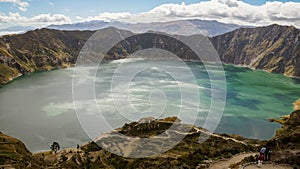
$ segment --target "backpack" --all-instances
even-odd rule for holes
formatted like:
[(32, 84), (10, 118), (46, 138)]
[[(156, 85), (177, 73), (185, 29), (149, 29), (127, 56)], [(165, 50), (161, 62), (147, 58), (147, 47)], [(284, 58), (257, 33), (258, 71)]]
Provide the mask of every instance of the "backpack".
[(265, 147), (261, 148), (260, 153), (260, 154), (264, 154), (266, 150), (266, 148)]

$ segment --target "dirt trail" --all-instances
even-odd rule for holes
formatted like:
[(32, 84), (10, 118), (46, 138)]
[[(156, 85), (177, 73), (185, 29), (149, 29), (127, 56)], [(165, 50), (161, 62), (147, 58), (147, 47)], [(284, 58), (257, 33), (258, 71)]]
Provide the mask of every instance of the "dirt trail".
[(272, 164), (264, 164), (260, 167), (262, 168), (258, 168), (257, 164), (254, 164), (252, 165), (247, 166), (243, 169), (292, 169), (292, 167), (288, 166), (284, 166)]
[[(210, 169), (228, 169), (231, 164), (237, 163), (241, 161), (243, 159), (248, 156), (254, 156), (258, 153), (246, 153), (244, 154), (240, 154), (236, 155), (231, 158), (227, 160), (217, 162), (212, 164), (209, 168)], [(258, 164), (251, 164), (243, 168), (246, 169), (292, 169), (292, 167), (283, 165), (267, 164), (263, 164), (260, 168), (256, 165)]]
[(206, 131), (202, 129), (200, 129), (196, 127), (193, 128), (197, 131), (195, 132), (202, 132), (209, 135), (216, 137), (222, 138), (226, 140), (231, 140), (238, 143), (245, 144), (245, 145), (247, 144), (242, 141), (236, 140), (235, 138), (227, 137), (222, 136), (214, 133), (212, 133), (208, 131)]
[(217, 162), (212, 164), (209, 168), (210, 169), (228, 169), (231, 164), (237, 163), (239, 162), (246, 157), (249, 156), (253, 155), (253, 156), (257, 154), (258, 153), (246, 153), (244, 154), (240, 154), (236, 155), (231, 158), (227, 160)]

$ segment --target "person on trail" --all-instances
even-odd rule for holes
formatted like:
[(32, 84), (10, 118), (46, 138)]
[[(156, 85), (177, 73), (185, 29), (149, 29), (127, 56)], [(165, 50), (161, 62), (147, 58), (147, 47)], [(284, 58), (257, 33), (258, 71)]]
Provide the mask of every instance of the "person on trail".
[(266, 159), (266, 161), (270, 161), (270, 158), (272, 154), (272, 149), (270, 149), (265, 153), (267, 154)]
[(264, 161), (266, 151), (266, 147), (262, 147), (260, 150), (259, 154), (260, 152), (260, 154), (258, 158), (258, 167), (261, 167), (262, 165), (262, 161)]
[(267, 150), (265, 146), (263, 147), (262, 147), (260, 151), (260, 155), (264, 155), (266, 151)]
[(267, 154), (269, 150), (269, 148), (267, 146), (264, 154), (264, 161), (267, 161)]

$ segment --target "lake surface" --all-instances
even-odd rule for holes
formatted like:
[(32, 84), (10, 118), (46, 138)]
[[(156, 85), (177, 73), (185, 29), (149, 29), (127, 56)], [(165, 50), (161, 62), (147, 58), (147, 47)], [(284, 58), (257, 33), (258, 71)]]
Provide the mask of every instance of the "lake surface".
[[(36, 73), (19, 78), (11, 83), (0, 87), (0, 130), (4, 133), (21, 139), (31, 151), (48, 150), (53, 141), (58, 141), (62, 147), (73, 147), (90, 139), (81, 126), (78, 117), (74, 109), (72, 94), (72, 83), (74, 68), (69, 68), (46, 72)], [(276, 129), (281, 127), (277, 124), (268, 122), (267, 118), (277, 118), (292, 111), (292, 103), (300, 97), (300, 81), (277, 74), (272, 74), (261, 71), (229, 65), (224, 65), (227, 89), (225, 110), (216, 130), (219, 133), (233, 133), (252, 138), (267, 139), (272, 137)], [(92, 66), (79, 69), (86, 78), (94, 78), (93, 70), (98, 69), (95, 81), (95, 101), (91, 104), (97, 104), (99, 109), (110, 124), (112, 128), (120, 127), (125, 121), (137, 120), (142, 117), (151, 116), (162, 118), (167, 116), (178, 115), (178, 110), (182, 107), (188, 108), (190, 104), (198, 104), (188, 100), (188, 104), (181, 105), (180, 93), (173, 78), (166, 72), (154, 66), (150, 69), (143, 70), (131, 80), (128, 99), (131, 105), (139, 114), (130, 112), (120, 115), (109, 94), (111, 85), (110, 80), (120, 62), (114, 61), (103, 64), (100, 68)], [(197, 119), (190, 121), (201, 127), (204, 119), (202, 115), (208, 112), (210, 101), (210, 81), (203, 65), (195, 62), (186, 62), (196, 79), (200, 95), (200, 101)], [(86, 112), (86, 117), (98, 117), (97, 110), (89, 109), (90, 102), (83, 100), (76, 103), (77, 111)], [(161, 103), (161, 98), (167, 98), (165, 104), (153, 114), (151, 114), (151, 103)], [(101, 134), (110, 130), (102, 123), (98, 123), (93, 132)], [(165, 64), (164, 61), (131, 60), (130, 64), (141, 64), (147, 62)], [(84, 86), (89, 86), (83, 79), (80, 83)], [(113, 87), (121, 89), (122, 82)], [(184, 85), (189, 85), (189, 81), (185, 81)], [(184, 71), (182, 72), (180, 76), (185, 77)], [(124, 115), (129, 118), (124, 120)], [(127, 76), (126, 73), (119, 76)], [(185, 118), (190, 116), (186, 113)], [(180, 70), (180, 66), (175, 68)]]

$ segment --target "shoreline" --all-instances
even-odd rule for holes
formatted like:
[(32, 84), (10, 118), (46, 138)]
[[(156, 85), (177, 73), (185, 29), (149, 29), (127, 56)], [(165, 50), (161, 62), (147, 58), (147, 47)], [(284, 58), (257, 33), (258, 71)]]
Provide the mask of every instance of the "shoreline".
[[(19, 79), (20, 78), (26, 78), (27, 75), (29, 75), (37, 73), (37, 74), (40, 73), (46, 73), (47, 71), (62, 70), (70, 68), (72, 69), (76, 65), (72, 65), (72, 66), (61, 68), (55, 68), (50, 70), (40, 71), (35, 71), (29, 74), (22, 76), (20, 76), (16, 78), (7, 84), (6, 84), (2, 86), (0, 84), (0, 88), (6, 85), (8, 85), (13, 82)], [(239, 65), (229, 64), (225, 64), (223, 65), (228, 65), (240, 68), (245, 68), (250, 69), (250, 68)], [(267, 140), (269, 139), (257, 138), (249, 137), (245, 137), (240, 134), (239, 135), (245, 138), (252, 139), (257, 139), (261, 141)], [(233, 135), (237, 133), (228, 133), (224, 132), (220, 132), (215, 134), (224, 134)], [(201, 62), (197, 61), (189, 61), (187, 62), (193, 63), (202, 64)], [(44, 148), (43, 150), (39, 151), (41, 150), (39, 150), (33, 152), (37, 152), (37, 153), (42, 151), (45, 150)], [(271, 139), (276, 133), (274, 132), (272, 136), (272, 137), (270, 137)], [(278, 128), (274, 128), (274, 131), (275, 131), (279, 128), (278, 126)], [(63, 146), (66, 147), (70, 147), (68, 146)], [(260, 69), (259, 71), (261, 71)]]
[[(74, 67), (77, 65), (75, 64), (69, 64), (61, 67), (55, 67), (48, 70), (36, 70), (31, 72), (27, 74), (19, 74), (18, 76), (9, 78), (9, 81), (5, 82), (0, 82), (0, 88), (13, 82), (21, 78), (25, 77), (34, 73), (41, 73), (56, 70), (64, 69)], [(300, 77), (295, 76), (291, 76), (284, 74), (280, 73), (276, 73), (270, 72), (266, 70), (262, 69), (256, 69), (250, 66), (244, 65), (239, 64), (225, 63), (222, 62), (222, 65), (226, 65), (235, 66), (242, 68), (247, 68), (253, 70), (262, 71), (267, 73), (274, 74), (282, 75), (289, 78), (296, 80), (300, 80)], [(196, 60), (187, 60), (183, 59), (184, 62), (199, 63), (203, 64), (203, 62)], [(121, 59), (118, 59), (114, 60), (104, 60), (110, 62), (118, 60), (122, 60)], [(146, 58), (142, 58), (140, 59), (144, 59)], [(127, 59), (129, 58), (124, 58)]]

